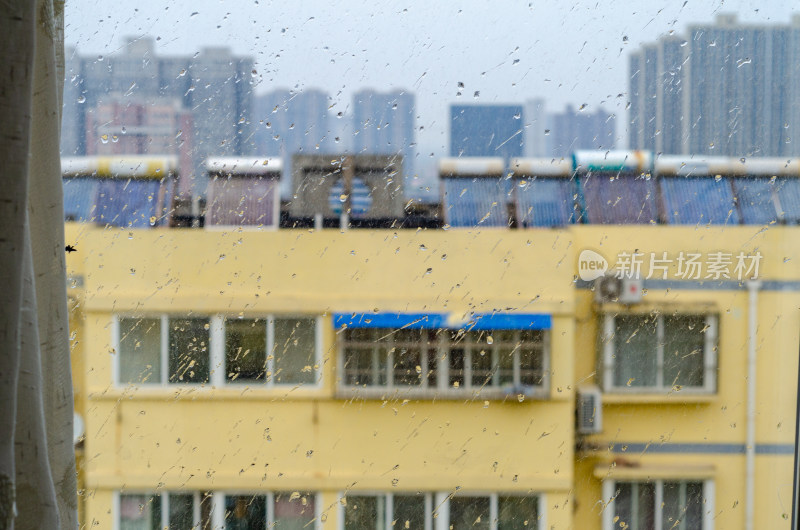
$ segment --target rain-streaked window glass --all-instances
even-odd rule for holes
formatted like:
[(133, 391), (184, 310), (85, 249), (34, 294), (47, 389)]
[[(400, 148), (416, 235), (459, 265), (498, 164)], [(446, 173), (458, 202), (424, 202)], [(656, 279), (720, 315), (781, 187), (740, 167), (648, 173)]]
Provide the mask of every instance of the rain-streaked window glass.
[(490, 509), (491, 502), (489, 497), (467, 496), (453, 496), (449, 502), (449, 521), (450, 527), (454, 530), (488, 530), (492, 529), (492, 523)]
[(207, 492), (170, 492), (157, 494), (120, 493), (118, 497), (119, 512), (116, 527), (120, 530), (189, 530), (211, 528), (213, 523), (212, 516), (213, 505), (212, 494)]
[(717, 342), (716, 315), (688, 315), (651, 313), (606, 315), (604, 323), (603, 348), (606, 389), (610, 391), (642, 392), (663, 391), (689, 391), (714, 392), (716, 383)]
[(376, 328), (354, 328), (345, 330), (340, 334), (343, 354), (343, 386), (348, 387), (385, 387), (403, 389), (407, 391), (490, 391), (525, 392), (545, 386), (548, 336), (544, 330), (486, 330), (478, 331)]
[(161, 371), (162, 343), (161, 318), (119, 318), (119, 383), (161, 383)]
[(258, 495), (224, 495), (224, 510), (225, 530), (258, 530), (272, 528), (287, 530), (300, 530), (304, 528), (313, 528), (317, 517), (316, 510), (317, 505), (316, 494), (297, 491), (293, 492), (277, 492)]
[(708, 504), (702, 481), (666, 481), (658, 480), (650, 482), (620, 481), (615, 482), (615, 497), (611, 503), (613, 525), (603, 530), (615, 528), (629, 528), (633, 530), (644, 530), (654, 528), (661, 528), (703, 530), (707, 527), (706, 513)]
[(225, 500), (225, 530), (261, 530), (267, 528), (267, 500), (266, 496), (260, 495), (226, 495)]
[[(77, 437), (84, 526), (138, 529), (220, 528), (494, 530), (532, 528), (641, 529), (778, 528), (786, 524), (796, 396), (800, 236), (800, 17), (787, 2), (687, 2), (626, 5), (618, 2), (410, 3), (377, 7), (358, 2), (250, 3), (246, 8), (215, 2), (177, 0), (156, 8), (141, 2), (102, 3), (66, 2), (63, 109), (60, 140), (66, 229), (75, 410), (87, 427)], [(641, 268), (621, 272), (624, 257), (641, 256)], [(32, 222), (54, 205), (31, 204)]]
[(386, 530), (386, 500), (384, 496), (370, 495), (348, 495), (344, 500), (344, 530)]
[(120, 530), (156, 530), (161, 528), (162, 521), (161, 502), (161, 495), (129, 494), (121, 494), (119, 497), (119, 526)]
[(265, 319), (244, 319), (240, 320), (225, 320), (225, 346), (226, 376), (228, 381), (246, 382), (257, 381), (265, 381), (267, 372), (267, 323)]
[(168, 355), (169, 383), (208, 383), (210, 373), (209, 350), (210, 325), (208, 318), (177, 318), (169, 317), (168, 322)]
[(317, 354), (316, 339), (316, 320), (309, 318), (276, 318), (274, 320), (274, 335), (273, 352), (275, 369), (273, 377), (276, 384), (312, 384), (315, 380), (315, 373), (318, 368), (316, 358)]

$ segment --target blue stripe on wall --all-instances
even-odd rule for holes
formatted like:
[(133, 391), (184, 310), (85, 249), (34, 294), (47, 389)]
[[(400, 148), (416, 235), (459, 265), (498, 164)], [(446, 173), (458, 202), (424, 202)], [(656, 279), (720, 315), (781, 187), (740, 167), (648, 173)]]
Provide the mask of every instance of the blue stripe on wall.
[[(639, 453), (664, 454), (686, 453), (703, 454), (743, 454), (747, 451), (745, 444), (727, 443), (654, 443), (650, 444), (637, 442), (630, 443), (616, 442), (610, 450), (615, 453)], [(756, 444), (756, 454), (765, 455), (793, 455), (795, 447), (791, 444)]]
[[(746, 290), (747, 286), (744, 281), (740, 282), (735, 280), (673, 280), (647, 279), (643, 281), (643, 289), (664, 290)], [(765, 291), (800, 291), (800, 281), (794, 280), (762, 280), (760, 290)], [(576, 288), (581, 289), (591, 289), (593, 285), (592, 281), (577, 280), (575, 283)]]

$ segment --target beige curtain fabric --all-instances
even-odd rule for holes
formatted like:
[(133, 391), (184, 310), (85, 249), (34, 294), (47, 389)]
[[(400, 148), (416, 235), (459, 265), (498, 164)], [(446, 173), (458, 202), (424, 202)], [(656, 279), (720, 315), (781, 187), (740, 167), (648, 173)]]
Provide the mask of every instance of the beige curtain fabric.
[(74, 449), (72, 437), (73, 403), (68, 340), (62, 192), (60, 173), (59, 142), (63, 79), (63, 2), (50, 0), (36, 1), (7, 0), (0, 2), (0, 159), (3, 169), (0, 178), (0, 529), (77, 529), (77, 505)]

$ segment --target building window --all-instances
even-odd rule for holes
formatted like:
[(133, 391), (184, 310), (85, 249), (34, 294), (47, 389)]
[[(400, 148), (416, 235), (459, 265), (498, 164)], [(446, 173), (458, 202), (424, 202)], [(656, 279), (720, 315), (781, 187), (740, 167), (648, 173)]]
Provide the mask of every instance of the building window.
[(622, 314), (605, 316), (602, 341), (604, 353), (604, 384), (606, 391), (654, 392), (671, 391), (714, 392), (716, 387), (717, 349), (717, 316), (698, 314), (652, 314)]
[(402, 494), (348, 494), (341, 501), (340, 526), (346, 530), (403, 528), (431, 528), (435, 525), (456, 530), (503, 530), (539, 528), (539, 520), (541, 497), (494, 494), (486, 495), (463, 495), (420, 493)]
[(632, 529), (665, 528), (701, 530), (711, 528), (711, 519), (713, 515), (713, 484), (709, 481), (672, 481), (657, 480), (648, 482), (630, 481), (610, 481), (604, 485), (612, 503), (604, 514), (604, 530), (623, 527)]
[(127, 493), (118, 495), (118, 522), (117, 529), (122, 530), (155, 530), (166, 528), (178, 530), (208, 527), (212, 521), (211, 513), (213, 502), (211, 493), (189, 492), (171, 492), (158, 494), (142, 493)]
[(314, 528), (313, 524), (317, 516), (316, 510), (317, 506), (316, 497), (313, 493), (293, 492), (277, 492), (264, 495), (225, 495), (225, 529), (230, 530), (251, 530), (273, 528), (286, 528), (291, 529)]
[(168, 329), (168, 379), (170, 383), (207, 383), (209, 379), (209, 362), (210, 324), (208, 318), (178, 318), (168, 317), (167, 321)]
[(316, 318), (290, 317), (269, 317), (258, 319), (224, 319), (224, 345), (225, 378), (227, 383), (262, 383), (268, 385), (286, 385), (315, 384), (319, 367), (319, 357), (320, 327)]
[(493, 392), (530, 394), (545, 387), (548, 331), (539, 329), (511, 330), (482, 330), (478, 331), (435, 329), (354, 328), (345, 330), (340, 334), (342, 349), (342, 385), (351, 388), (395, 388), (410, 391), (433, 391), (449, 393), (480, 392), (487, 395)]
[(117, 364), (117, 382), (124, 384), (205, 383), (209, 381), (210, 322), (209, 318), (185, 318), (162, 315), (157, 317), (119, 317), (115, 319), (115, 343), (119, 352)]
[(249, 530), (273, 528), (302, 529), (313, 529), (315, 520), (319, 517), (317, 510), (318, 505), (315, 493), (291, 492), (273, 492), (257, 495), (230, 495), (221, 493), (195, 492), (174, 492), (155, 494), (149, 493), (117, 494), (117, 529), (122, 530), (158, 530), (168, 528), (172, 530), (187, 530), (203, 528), (225, 528), (229, 530)]
[(318, 318), (276, 316), (260, 318), (234, 319), (219, 315), (208, 317), (181, 317), (162, 315), (149, 317), (117, 316), (114, 321), (114, 341), (118, 355), (115, 362), (116, 382), (120, 384), (211, 384), (217, 386), (228, 384), (295, 385), (312, 385), (316, 383), (320, 362), (321, 338)]

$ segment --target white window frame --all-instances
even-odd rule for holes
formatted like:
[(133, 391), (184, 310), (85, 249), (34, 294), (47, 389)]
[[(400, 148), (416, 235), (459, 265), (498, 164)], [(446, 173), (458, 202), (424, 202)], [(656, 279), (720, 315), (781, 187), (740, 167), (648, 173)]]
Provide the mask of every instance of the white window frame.
[[(160, 508), (161, 512), (160, 523), (160, 528), (169, 528), (169, 504), (171, 495), (193, 495), (193, 528), (199, 528), (202, 522), (201, 517), (201, 505), (202, 497), (205, 491), (193, 490), (194, 491), (171, 490), (163, 490), (158, 492), (150, 490), (141, 490), (137, 489), (124, 491), (114, 490), (112, 500), (112, 512), (113, 516), (112, 529), (119, 530), (121, 521), (121, 497), (124, 495), (142, 495), (160, 498)], [(216, 493), (211, 493), (211, 516), (214, 528), (223, 528), (216, 523), (216, 515), (220, 507)], [(224, 521), (224, 503), (221, 507)]]
[[(188, 315), (173, 313), (146, 313), (142, 314), (114, 313), (112, 320), (112, 340), (114, 355), (112, 361), (112, 381), (116, 387), (125, 387), (131, 385), (139, 387), (174, 387), (201, 388), (210, 384), (212, 380), (212, 328), (209, 329), (209, 342), (208, 346), (209, 366), (209, 381), (205, 383), (169, 382), (169, 319), (208, 319), (211, 327), (211, 316), (201, 315)], [(121, 349), (120, 319), (160, 319), (160, 352), (159, 357), (161, 376), (159, 381), (132, 383), (120, 380), (120, 365)]]
[[(656, 348), (657, 380), (656, 385), (650, 386), (615, 386), (614, 379), (616, 366), (615, 362), (616, 318), (620, 316), (628, 316), (628, 314), (608, 313), (603, 316), (601, 339), (602, 344), (603, 380), (603, 387), (606, 392), (640, 394), (669, 392), (673, 390), (672, 385), (665, 385), (663, 381), (663, 360), (664, 352), (663, 339), (665, 319), (673, 315), (661, 313), (657, 315), (657, 344)], [(682, 386), (681, 393), (694, 394), (713, 394), (717, 392), (718, 348), (718, 315), (710, 313), (697, 313), (685, 312), (674, 316), (701, 316), (705, 318), (706, 329), (704, 333), (704, 362), (703, 387)], [(631, 316), (639, 316), (633, 312)]]
[[(541, 354), (542, 372), (542, 382), (538, 385), (520, 385), (520, 348), (514, 348), (514, 384), (499, 386), (472, 386), (471, 348), (467, 347), (465, 352), (463, 380), (465, 384), (456, 388), (450, 385), (449, 355), (451, 347), (458, 347), (458, 342), (451, 344), (447, 337), (447, 332), (456, 330), (444, 329), (439, 333), (437, 344), (429, 346), (421, 344), (421, 366), (423, 371), (420, 385), (393, 385), (394, 365), (392, 352), (387, 355), (385, 378), (388, 383), (363, 386), (347, 384), (345, 366), (347, 341), (341, 335), (337, 341), (337, 385), (340, 392), (346, 395), (357, 393), (361, 396), (378, 398), (390, 393), (399, 393), (410, 396), (463, 398), (467, 394), (473, 394), (482, 398), (493, 399), (516, 398), (520, 393), (526, 397), (547, 398), (549, 391), (551, 329), (532, 330), (542, 332), (542, 340), (533, 346)], [(436, 386), (428, 385), (428, 349), (436, 351)], [(494, 359), (498, 358), (500, 349), (509, 345), (496, 341), (492, 344), (483, 346)], [(527, 329), (515, 329), (511, 330), (475, 330), (493, 334), (510, 331), (518, 335)], [(379, 355), (380, 343), (371, 343), (358, 346), (373, 348), (373, 357)], [(376, 328), (396, 331), (403, 328)], [(497, 369), (493, 377), (498, 378)]]
[[(212, 385), (219, 387), (239, 387), (246, 386), (258, 388), (291, 388), (301, 384), (303, 388), (321, 389), (322, 383), (322, 317), (317, 315), (283, 314), (253, 315), (245, 315), (241, 318), (247, 320), (257, 319), (265, 321), (266, 330), (266, 354), (267, 364), (266, 369), (267, 375), (264, 381), (237, 380), (229, 381), (227, 377), (227, 352), (225, 351), (226, 333), (225, 320), (239, 320), (239, 315), (228, 315), (219, 314), (212, 316), (212, 330), (216, 330), (215, 335), (212, 339)], [(274, 324), (276, 319), (307, 319), (314, 320), (314, 355), (312, 369), (313, 377), (313, 383), (287, 383), (275, 381), (274, 333)]]
[[(670, 530), (663, 527), (663, 508), (662, 504), (663, 498), (663, 483), (668, 482), (672, 483), (677, 482), (701, 482), (703, 486), (703, 497), (704, 501), (703, 508), (702, 530), (714, 530), (715, 504), (715, 485), (712, 479), (696, 479), (683, 477), (672, 479), (660, 479), (651, 481), (655, 486), (654, 506), (655, 510), (655, 530)], [(616, 480), (611, 479), (603, 481), (602, 492), (606, 505), (602, 513), (602, 530), (616, 530), (619, 526), (614, 520), (616, 513), (616, 491), (618, 482), (633, 482), (644, 483), (648, 481), (636, 480)]]
[[(490, 493), (482, 492), (460, 492), (455, 495), (451, 492), (425, 492), (425, 525), (424, 530), (450, 530), (450, 498), (459, 496), (468, 497), (488, 497), (490, 504), (490, 530), (497, 530), (499, 497), (533, 497), (537, 498), (538, 519), (536, 528), (546, 529), (546, 503), (545, 494), (541, 493), (528, 494), (513, 492), (498, 492)], [(413, 495), (418, 492), (398, 492), (352, 491), (337, 493), (338, 500), (337, 527), (344, 530), (346, 507), (341, 503), (341, 499), (349, 496), (358, 497), (381, 497), (385, 499), (384, 529), (390, 530), (399, 526), (392, 525), (394, 500), (395, 496)], [(437, 516), (433, 517), (435, 511)]]
[[(251, 381), (227, 381), (227, 374), (225, 344), (225, 320), (239, 317), (223, 314), (203, 315), (187, 315), (175, 313), (114, 313), (112, 317), (111, 327), (112, 357), (111, 369), (113, 385), (117, 387), (126, 387), (130, 385), (145, 388), (185, 387), (190, 388), (218, 387), (239, 387), (246, 386), (262, 388), (293, 388), (299, 383), (276, 383), (273, 378), (274, 372), (274, 358), (270, 359), (273, 348), (274, 332), (274, 320), (283, 318), (314, 319), (314, 339), (314, 383), (301, 384), (304, 388), (321, 389), (322, 379), (323, 317), (318, 315), (274, 314), (264, 316), (258, 315), (244, 315), (246, 319), (263, 319), (267, 327), (267, 355), (268, 363), (267, 370), (271, 375), (262, 383)], [(208, 319), (210, 328), (208, 349), (209, 379), (208, 383), (170, 382), (169, 377), (169, 319), (186, 319), (184, 318)], [(121, 348), (120, 319), (160, 319), (160, 346), (159, 359), (161, 376), (159, 380), (131, 383), (120, 380), (120, 364)]]
[[(266, 514), (265, 529), (273, 529), (275, 524), (274, 505), (275, 493), (290, 494), (295, 490), (271, 490), (266, 492), (260, 491), (256, 492), (244, 490), (226, 490), (214, 493), (215, 504), (212, 513), (218, 513), (221, 515), (217, 518), (213, 518), (213, 528), (225, 528), (225, 497), (230, 496), (266, 497)], [(321, 530), (322, 526), (321, 519), (321, 497), (319, 491), (315, 492), (308, 492), (310, 496), (314, 498), (314, 512), (313, 524), (305, 528), (315, 530)]]

